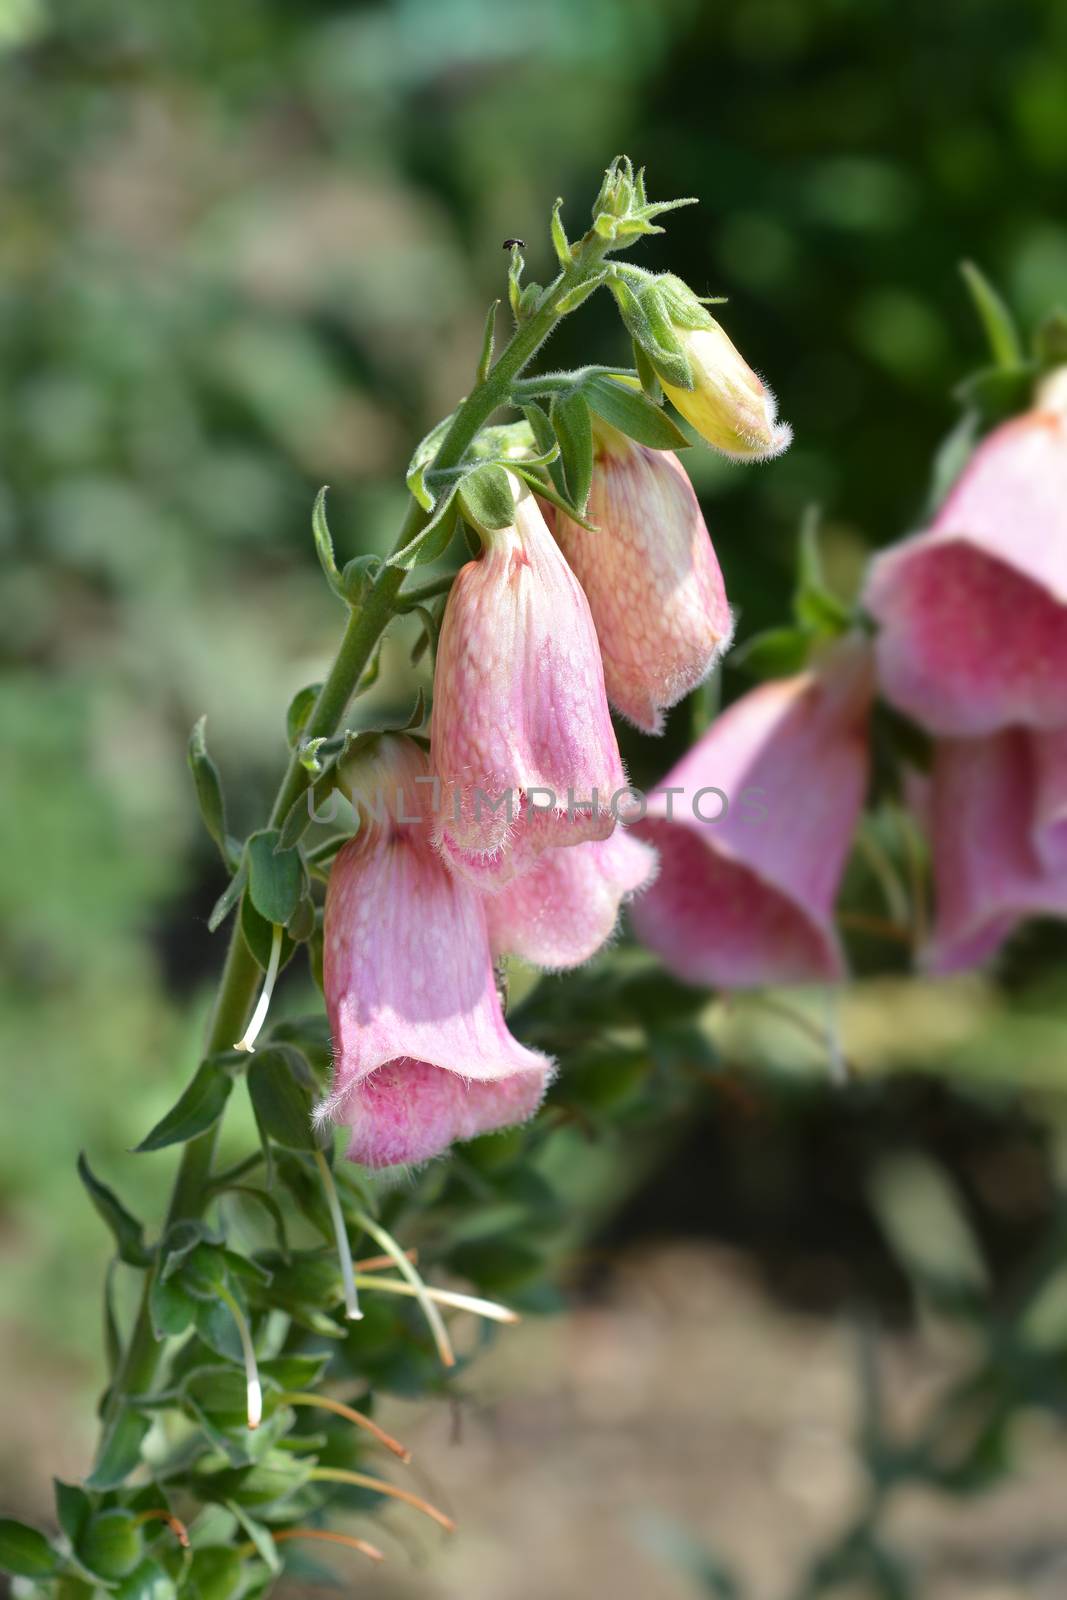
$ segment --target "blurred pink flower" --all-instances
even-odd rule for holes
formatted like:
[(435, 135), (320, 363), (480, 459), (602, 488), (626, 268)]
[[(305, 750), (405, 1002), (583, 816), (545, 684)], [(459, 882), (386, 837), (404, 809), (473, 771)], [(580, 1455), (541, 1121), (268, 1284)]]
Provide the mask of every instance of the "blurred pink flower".
[(604, 423), (596, 421), (596, 460), (587, 517), (599, 530), (592, 533), (561, 513), (555, 517), (556, 537), (589, 602), (599, 638), (608, 698), (617, 710), (647, 733), (662, 732), (663, 713), (703, 680), (730, 644), (733, 624), (721, 574), (695, 492), (676, 454), (643, 447)]
[(517, 485), (514, 526), (487, 534), (484, 554), (461, 569), (448, 599), (437, 653), (430, 758), (440, 786), (435, 842), (450, 867), (478, 881), (504, 881), (544, 849), (608, 837), (615, 824), (610, 803), (627, 784), (607, 703), (599, 648), (586, 597), (556, 544), (531, 492)]
[(881, 626), (876, 646), (879, 677), (887, 699), (935, 733), (970, 738), (1015, 723), (1046, 729), (1067, 723), (1067, 418), (1059, 409), (1037, 409), (999, 427), (980, 445), (928, 529), (876, 557), (869, 575), (864, 604)]
[(1042, 735), (1016, 727), (979, 739), (938, 741), (926, 810), (932, 850), (937, 903), (936, 920), (922, 964), (937, 974), (974, 968), (988, 960), (1021, 922), (1033, 915), (1067, 916), (1067, 734)]
[(653, 849), (620, 827), (606, 840), (585, 842), (571, 848), (545, 851), (527, 873), (517, 877), (497, 893), (486, 895), (485, 908), (493, 952), (516, 955), (535, 965), (554, 971), (577, 966), (591, 958), (613, 935), (622, 902), (647, 885), (655, 875), (658, 860)]
[(852, 637), (837, 644), (817, 670), (755, 688), (725, 711), (664, 781), (636, 831), (656, 845), (662, 859), (657, 881), (634, 905), (632, 916), (637, 935), (684, 981), (730, 988), (841, 978), (845, 966), (833, 922), (833, 904), (865, 793), (868, 767), (867, 725), (872, 689), (869, 649)]
[(324, 985), (334, 1047), (333, 1091), (318, 1113), (350, 1128), (349, 1157), (371, 1168), (421, 1162), (443, 1152), (451, 1143), (528, 1119), (539, 1106), (553, 1067), (548, 1057), (520, 1045), (507, 1030), (497, 992), (482, 899), (471, 887), (451, 876), (432, 847), (430, 795), (427, 758), (412, 741), (385, 737), (373, 758), (352, 776), (357, 804), (361, 777), (380, 805), (377, 821), (367, 816), (358, 834), (335, 858), (327, 892), (324, 938)]

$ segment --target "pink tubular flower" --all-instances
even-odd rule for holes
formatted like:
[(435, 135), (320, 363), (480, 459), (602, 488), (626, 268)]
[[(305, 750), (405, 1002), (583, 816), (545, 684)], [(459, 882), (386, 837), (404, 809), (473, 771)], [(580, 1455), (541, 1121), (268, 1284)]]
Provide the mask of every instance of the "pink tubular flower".
[(350, 1127), (349, 1157), (372, 1168), (424, 1161), (443, 1152), (451, 1143), (528, 1119), (539, 1106), (553, 1067), (548, 1057), (520, 1045), (508, 1032), (497, 993), (483, 907), (478, 892), (451, 876), (431, 846), (427, 759), (411, 740), (383, 738), (372, 761), (361, 760), (356, 783), (376, 782), (375, 821), (368, 820), (332, 865), (325, 912), (324, 981), (335, 1056), (333, 1090), (318, 1114)]
[(556, 538), (587, 596), (599, 638), (608, 698), (618, 711), (647, 733), (662, 732), (663, 713), (702, 681), (728, 647), (734, 629), (719, 567), (693, 487), (676, 455), (642, 446), (601, 421), (595, 422), (596, 461), (587, 515), (598, 531), (590, 532), (561, 513), (555, 518)]
[(1017, 727), (981, 739), (947, 740), (937, 743), (929, 801), (929, 823), (937, 900), (936, 922), (923, 962), (929, 971), (942, 974), (974, 968), (988, 960), (1021, 922), (1031, 915), (1067, 916), (1067, 862), (1063, 826), (1067, 810), (1067, 734), (1041, 735)]
[(437, 653), (430, 759), (439, 784), (435, 841), (449, 866), (479, 882), (503, 882), (545, 849), (608, 837), (616, 823), (611, 803), (625, 790), (626, 781), (607, 704), (599, 649), (587, 600), (553, 538), (532, 494), (515, 480), (515, 524), (487, 534), (484, 554), (461, 569), (448, 599)]
[(637, 935), (684, 981), (729, 988), (841, 978), (845, 966), (833, 923), (833, 903), (865, 792), (868, 764), (866, 724), (872, 692), (869, 650), (856, 638), (837, 645), (818, 669), (752, 690), (723, 713), (653, 795), (647, 818), (635, 828), (658, 847), (662, 865), (655, 885), (635, 903), (632, 914)]
[(1067, 416), (1049, 401), (1047, 409), (1034, 410), (996, 429), (978, 448), (929, 528), (876, 558), (869, 576), (864, 604), (881, 626), (877, 644), (878, 675), (887, 698), (936, 734), (973, 738), (1013, 723), (1047, 729), (1067, 722)]
[(541, 855), (530, 870), (484, 900), (493, 953), (517, 955), (530, 963), (553, 971), (578, 966), (592, 957), (613, 935), (622, 902), (646, 886), (656, 874), (657, 862), (655, 850), (618, 828), (607, 840), (585, 842), (571, 848), (550, 850)]

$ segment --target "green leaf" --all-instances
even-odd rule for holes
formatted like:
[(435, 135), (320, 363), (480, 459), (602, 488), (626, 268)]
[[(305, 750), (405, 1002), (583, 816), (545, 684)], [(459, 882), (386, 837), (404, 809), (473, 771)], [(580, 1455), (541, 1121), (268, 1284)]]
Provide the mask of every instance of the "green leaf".
[(257, 1122), (262, 1133), (286, 1150), (301, 1152), (311, 1152), (325, 1148), (329, 1141), (329, 1130), (316, 1131), (312, 1124), (314, 1080), (302, 1055), (291, 1046), (280, 1045), (257, 1052), (247, 1072), (248, 1088)]
[(290, 748), (295, 748), (299, 742), (322, 688), (322, 683), (313, 683), (299, 690), (290, 702), (287, 709), (286, 720), (287, 740)]
[(129, 1213), (111, 1189), (95, 1178), (83, 1152), (78, 1157), (77, 1170), (95, 1208), (113, 1234), (120, 1259), (131, 1266), (144, 1267), (151, 1262), (152, 1256), (145, 1243), (143, 1226)]
[(452, 424), (453, 413), (434, 426), (420, 442), (412, 456), (406, 475), (406, 483), (409, 491), (425, 512), (433, 512), (435, 505), (434, 497), (427, 487), (425, 480), (427, 470), (433, 463)]
[[(273, 939), (274, 926), (262, 917), (252, 904), (247, 894), (242, 901), (240, 918), (242, 934), (258, 965), (266, 972), (269, 963)], [(287, 933), (283, 933), (279, 963), (279, 972), (287, 965), (295, 950), (295, 943)]]
[(129, 1577), (125, 1579), (114, 1593), (114, 1600), (175, 1600), (178, 1592), (174, 1581), (162, 1565), (154, 1559), (146, 1558)]
[(144, 1553), (143, 1533), (130, 1512), (120, 1507), (108, 1507), (95, 1512), (84, 1528), (75, 1550), (78, 1560), (87, 1570), (108, 1583), (129, 1577), (142, 1561)]
[(659, 450), (677, 450), (690, 447), (690, 441), (664, 410), (654, 404), (639, 391), (609, 378), (598, 376), (585, 382), (583, 392), (590, 408), (608, 424), (647, 447)]
[(215, 932), (221, 926), (235, 906), (243, 891), (247, 879), (248, 871), (247, 859), (243, 857), (237, 870), (215, 904), (208, 918), (207, 926), (209, 932)]
[(134, 1153), (145, 1153), (190, 1140), (214, 1125), (222, 1114), (232, 1088), (232, 1079), (206, 1059), (200, 1065), (194, 1077), (178, 1100), (135, 1149)]
[(153, 1279), (149, 1294), (149, 1310), (154, 1336), (158, 1340), (183, 1334), (193, 1322), (196, 1314), (196, 1302), (183, 1287), (179, 1279), (165, 1279), (157, 1273)]
[(268, 829), (252, 834), (247, 843), (247, 856), (249, 872), (248, 891), (254, 907), (267, 922), (284, 926), (294, 912), (303, 892), (304, 875), (299, 853), (293, 849), (279, 848), (279, 834), (277, 829)]
[(989, 280), (973, 262), (964, 260), (959, 267), (984, 330), (995, 365), (1002, 369), (1011, 369), (1020, 366), (1024, 359), (1021, 342), (1011, 313), (1002, 298)]
[(0, 1571), (29, 1578), (44, 1578), (55, 1572), (60, 1564), (57, 1555), (45, 1537), (37, 1530), (13, 1519), (0, 1519)]
[(77, 1540), (92, 1510), (92, 1502), (81, 1486), (54, 1479), (53, 1484), (57, 1521), (62, 1532), (73, 1545)]
[(260, 1557), (268, 1566), (273, 1574), (277, 1574), (283, 1569), (277, 1546), (266, 1527), (254, 1519), (235, 1500), (225, 1500), (225, 1504), (254, 1545)]
[(214, 1545), (200, 1548), (194, 1552), (189, 1575), (189, 1583), (193, 1593), (199, 1596), (199, 1600), (232, 1600), (239, 1590), (243, 1580), (242, 1561), (236, 1550), (232, 1546)]
[(550, 404), (550, 420), (560, 447), (568, 496), (580, 514), (585, 515), (593, 474), (593, 436), (588, 404), (579, 391), (553, 395)]
[(484, 331), (482, 348), (476, 374), (476, 381), (479, 385), (485, 382), (490, 370), (494, 347), (496, 314), (500, 303), (499, 299), (493, 301), (487, 314)]
[(1035, 355), (1039, 366), (1043, 370), (1067, 364), (1067, 311), (1057, 308), (1044, 318), (1037, 328), (1034, 338)]
[(489, 531), (507, 528), (514, 523), (514, 499), (506, 470), (498, 465), (486, 464), (475, 469), (465, 476), (458, 490), (458, 495), (465, 518), (475, 529)]
[(572, 265), (573, 258), (571, 249), (561, 217), (562, 198), (558, 198), (554, 203), (551, 219), (551, 237), (561, 268), (566, 269)]
[(803, 670), (807, 663), (813, 638), (809, 631), (796, 627), (780, 626), (756, 634), (732, 652), (729, 665), (741, 668), (755, 677), (764, 680), (792, 675)]
[(321, 567), (329, 585), (336, 594), (342, 595), (341, 576), (336, 563), (333, 544), (327, 520), (325, 505), (328, 486), (323, 486), (316, 496), (312, 512), (312, 528), (316, 551)]
[(206, 747), (206, 715), (202, 715), (196, 723), (190, 736), (187, 753), (189, 766), (193, 777), (201, 817), (208, 833), (218, 848), (224, 863), (230, 869), (233, 865), (230, 841), (227, 828), (225, 802), (219, 772)]
[(122, 1405), (109, 1425), (102, 1440), (92, 1471), (86, 1482), (89, 1489), (104, 1490), (118, 1487), (141, 1460), (141, 1446), (150, 1426), (149, 1419), (129, 1405)]

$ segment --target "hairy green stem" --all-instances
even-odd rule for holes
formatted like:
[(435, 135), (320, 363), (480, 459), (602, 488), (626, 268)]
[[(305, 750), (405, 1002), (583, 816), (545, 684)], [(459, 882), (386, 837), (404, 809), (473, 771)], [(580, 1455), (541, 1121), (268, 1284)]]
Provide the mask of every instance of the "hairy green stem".
[[(510, 397), (513, 382), (547, 340), (561, 314), (559, 307), (565, 296), (597, 274), (608, 244), (591, 231), (574, 250), (574, 259), (542, 293), (534, 311), (519, 327), (486, 377), (460, 405), (434, 460), (435, 469), (458, 466), (481, 427)], [(383, 632), (396, 611), (406, 571), (384, 564), (359, 607), (351, 613), (340, 647), (305, 728), (305, 739), (329, 738), (336, 732)], [(205, 1055), (231, 1048), (246, 1026), (261, 972), (235, 921), (205, 1041)], [(152, 1273), (148, 1273), (138, 1315), (104, 1409), (102, 1446), (120, 1413), (125, 1398), (150, 1392), (164, 1347), (153, 1335), (148, 1299)], [(184, 1145), (165, 1222), (199, 1218), (212, 1195), (211, 1175), (219, 1124)], [(274, 803), (267, 826), (278, 828), (308, 785), (308, 773), (294, 751)], [(394, 548), (403, 549), (426, 522), (427, 514), (413, 499)]]

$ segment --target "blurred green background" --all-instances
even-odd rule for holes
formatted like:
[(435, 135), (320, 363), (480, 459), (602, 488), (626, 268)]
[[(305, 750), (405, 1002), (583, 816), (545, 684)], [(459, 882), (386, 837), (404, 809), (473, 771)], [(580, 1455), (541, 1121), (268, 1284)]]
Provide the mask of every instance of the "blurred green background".
[[(691, 459), (744, 635), (782, 616), (790, 593), (797, 518), (813, 500), (826, 510), (831, 554), (846, 583), (865, 549), (909, 529), (921, 505), (933, 450), (955, 418), (949, 389), (983, 354), (956, 268), (974, 257), (1030, 325), (1067, 295), (1067, 9), (1057, 0), (542, 0), (397, 0), (393, 5), (270, 0), (131, 5), (112, 0), (0, 0), (0, 548), (3, 554), (2, 774), (0, 1232), (4, 1383), (14, 1386), (0, 1471), (32, 1503), (20, 1469), (28, 1428), (66, 1433), (81, 1450), (90, 1423), (17, 1410), (19, 1362), (86, 1396), (99, 1376), (95, 1308), (106, 1243), (73, 1175), (78, 1148), (155, 1216), (169, 1161), (123, 1156), (170, 1102), (192, 1059), (218, 949), (203, 925), (222, 878), (194, 814), (183, 752), (190, 726), (203, 711), (240, 829), (259, 821), (283, 759), (286, 700), (322, 672), (341, 620), (315, 564), (308, 513), (324, 481), (341, 557), (387, 546), (404, 508), (403, 469), (413, 443), (469, 385), (487, 301), (503, 292), (505, 236), (525, 237), (530, 277), (551, 273), (547, 210), (560, 193), (572, 236), (582, 229), (603, 165), (622, 149), (647, 167), (653, 196), (698, 195), (635, 259), (679, 272), (700, 292), (730, 296), (723, 319), (796, 428), (795, 447), (772, 467), (741, 469), (694, 451)], [(1000, 990), (863, 1001), (866, 1032), (923, 1067), (964, 1041), (966, 1073), (1001, 1086), (982, 1114), (1019, 1116), (1010, 1075), (1051, 1095), (1067, 1075), (1062, 936), (1050, 933), (1022, 979), (1009, 962)], [(606, 296), (565, 325), (550, 351), (555, 363), (629, 359)], [(1021, 1033), (1001, 1025), (1022, 990)]]

